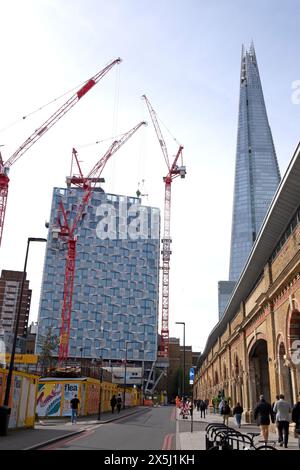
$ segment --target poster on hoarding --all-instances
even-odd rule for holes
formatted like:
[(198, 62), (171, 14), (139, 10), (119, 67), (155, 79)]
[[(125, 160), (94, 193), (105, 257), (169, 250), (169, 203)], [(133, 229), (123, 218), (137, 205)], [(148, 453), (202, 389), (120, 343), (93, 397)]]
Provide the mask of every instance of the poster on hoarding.
[(61, 384), (49, 383), (41, 383), (38, 385), (38, 389), (37, 406), (36, 411), (39, 416), (60, 416), (61, 396)]
[(12, 396), (11, 413), (9, 423), (9, 428), (16, 428), (17, 426), (18, 411), (21, 395), (21, 393), (22, 377), (14, 375), (13, 380), (13, 387)]
[[(64, 385), (63, 383), (64, 389), (64, 401), (62, 413), (62, 416), (71, 416), (71, 407), (70, 402), (77, 394), (77, 397), (80, 401), (79, 392), (79, 384), (77, 383), (65, 383)], [(81, 407), (81, 406), (81, 402), (79, 406), (79, 412)]]
[(26, 419), (26, 413), (27, 403), (29, 388), (29, 379), (24, 377), (23, 378), (23, 382), (22, 386), (21, 397), (19, 406), (18, 421), (18, 427), (21, 427), (25, 425)]

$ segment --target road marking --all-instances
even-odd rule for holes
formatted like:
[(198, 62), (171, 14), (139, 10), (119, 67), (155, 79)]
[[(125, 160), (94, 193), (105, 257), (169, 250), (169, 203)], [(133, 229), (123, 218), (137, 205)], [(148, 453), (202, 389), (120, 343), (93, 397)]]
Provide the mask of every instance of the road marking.
[(176, 435), (174, 434), (167, 434), (164, 439), (163, 446), (162, 445), (162, 450), (171, 450), (173, 437)]
[(59, 441), (51, 445), (41, 448), (40, 450), (53, 450), (61, 447), (70, 442), (81, 439), (81, 438), (86, 437), (94, 433), (96, 431), (92, 430), (89, 430), (91, 431), (84, 431), (78, 436), (62, 439)]

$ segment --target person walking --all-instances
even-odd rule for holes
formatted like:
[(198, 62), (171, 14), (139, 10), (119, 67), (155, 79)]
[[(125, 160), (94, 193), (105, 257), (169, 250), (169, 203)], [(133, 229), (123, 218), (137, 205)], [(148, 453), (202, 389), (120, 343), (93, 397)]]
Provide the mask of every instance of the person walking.
[(197, 409), (198, 413), (200, 410), (200, 408), (201, 400), (199, 399), (198, 398), (196, 403)]
[(234, 415), (239, 429), (241, 426), (241, 420), (243, 411), (243, 407), (241, 406), (239, 402), (238, 402), (234, 408), (233, 411), (233, 417)]
[(289, 403), (284, 400), (284, 395), (280, 393), (279, 399), (274, 406), (273, 411), (276, 415), (276, 420), (278, 424), (278, 441), (280, 446), (284, 445), (285, 448), (287, 448), (289, 431), (289, 427), (291, 408)]
[(71, 409), (71, 423), (73, 424), (77, 424), (77, 419), (78, 409), (80, 402), (80, 401), (77, 397), (77, 395), (75, 395), (73, 399), (70, 401)]
[(273, 405), (271, 405), (274, 416), (275, 426), (275, 430), (278, 436), (278, 423), (276, 419), (276, 412), (275, 414), (273, 410), (274, 410), (275, 403), (279, 400), (279, 395), (276, 395), (276, 399), (275, 400), (272, 404)]
[(206, 404), (203, 399), (202, 401), (201, 399), (200, 404), (200, 415), (201, 419), (203, 416), (205, 420), (205, 418)]
[(298, 447), (300, 451), (300, 391), (297, 398), (297, 402), (294, 406), (292, 412), (292, 420), (295, 424), (295, 437), (299, 438), (298, 439)]
[(223, 398), (220, 400), (219, 407), (219, 413), (221, 416), (222, 412), (223, 411), (221, 411), (224, 405), (224, 401), (225, 402)]
[(120, 394), (119, 392), (117, 399), (116, 398), (117, 403), (116, 403), (117, 405), (117, 409), (119, 415), (121, 409), (122, 403), (122, 399)]
[(256, 407), (254, 411), (254, 419), (257, 420), (258, 424), (260, 427), (262, 436), (265, 442), (266, 444), (269, 436), (269, 432), (270, 418), (273, 424), (274, 422), (274, 416), (272, 408), (270, 404), (271, 403), (266, 402), (263, 395), (260, 395), (260, 400)]
[(231, 409), (227, 401), (225, 400), (223, 400), (223, 405), (221, 409), (220, 408), (220, 412), (223, 417), (223, 423), (224, 425), (228, 426), (228, 422), (230, 414)]
[(111, 408), (112, 410), (112, 415), (114, 412), (115, 407), (117, 404), (117, 400), (115, 396), (116, 395), (113, 395), (110, 401)]

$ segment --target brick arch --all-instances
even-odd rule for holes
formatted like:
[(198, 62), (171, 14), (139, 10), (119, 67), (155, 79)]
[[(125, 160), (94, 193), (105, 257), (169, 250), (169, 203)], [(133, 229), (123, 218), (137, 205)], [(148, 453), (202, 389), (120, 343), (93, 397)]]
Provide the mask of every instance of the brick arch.
[(279, 332), (276, 339), (276, 356), (277, 358), (280, 354), (280, 349), (282, 344), (283, 345), (285, 349), (285, 354), (287, 350), (286, 343), (286, 341), (282, 332)]
[(292, 344), (294, 340), (300, 340), (300, 313), (296, 299), (292, 299), (292, 309), (289, 305), (288, 309), (286, 329), (286, 338), (287, 350), (289, 354), (292, 348)]
[(264, 340), (267, 341), (266, 335), (261, 332), (258, 332), (257, 334), (253, 336), (249, 343), (247, 347), (247, 350), (248, 358), (252, 350), (256, 343), (257, 342), (260, 340)]

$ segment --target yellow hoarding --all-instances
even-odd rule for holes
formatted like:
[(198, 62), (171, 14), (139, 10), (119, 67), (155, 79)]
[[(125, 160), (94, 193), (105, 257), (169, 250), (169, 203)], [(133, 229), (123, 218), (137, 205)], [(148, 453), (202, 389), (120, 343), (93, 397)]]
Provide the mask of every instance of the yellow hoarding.
[[(38, 361), (38, 357), (37, 355), (29, 354), (15, 354), (14, 361), (15, 363), (32, 364), (36, 364)], [(0, 354), (0, 363), (9, 363), (11, 358), (11, 355), (9, 354), (2, 354), (4, 353)]]

